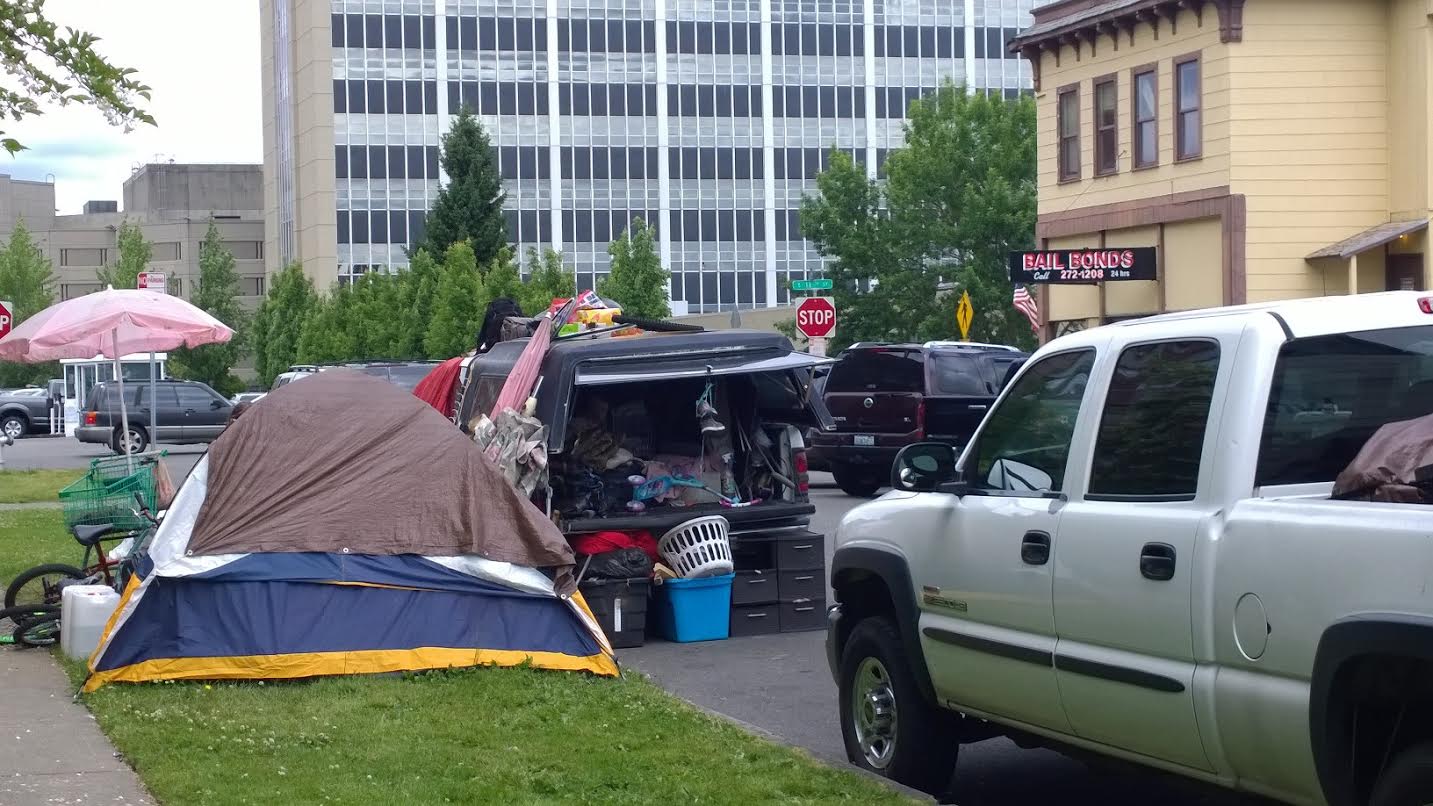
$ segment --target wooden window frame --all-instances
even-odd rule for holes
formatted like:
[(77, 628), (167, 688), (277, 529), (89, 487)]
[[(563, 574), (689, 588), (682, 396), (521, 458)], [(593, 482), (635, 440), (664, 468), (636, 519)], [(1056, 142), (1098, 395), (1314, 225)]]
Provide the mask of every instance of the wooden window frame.
[[(1147, 170), (1158, 167), (1160, 163), (1159, 116), (1159, 71), (1157, 62), (1138, 66), (1130, 70), (1130, 115), (1131, 149), (1132, 171)], [(1154, 82), (1153, 115), (1147, 120), (1141, 121), (1139, 117), (1139, 77), (1149, 74), (1153, 76)], [(1140, 127), (1143, 122), (1152, 125), (1154, 130), (1154, 146), (1153, 153), (1147, 160), (1141, 161), (1140, 144), (1141, 146)]]
[[(1204, 107), (1203, 102), (1203, 77), (1201, 53), (1196, 52), (1173, 59), (1172, 81), (1174, 94), (1172, 106), (1174, 133), (1174, 155), (1176, 163), (1199, 161), (1203, 156)], [(1180, 110), (1183, 87), (1180, 78), (1182, 67), (1191, 63), (1196, 66), (1198, 85), (1197, 106), (1191, 110)], [(1199, 141), (1196, 148), (1190, 154), (1184, 151), (1182, 116), (1192, 111), (1199, 115)]]
[[(1059, 183), (1063, 184), (1081, 181), (1083, 172), (1080, 138), (1080, 83), (1074, 83), (1059, 88), (1056, 94), (1057, 174)], [(1074, 118), (1071, 130), (1075, 133), (1069, 138), (1065, 137), (1064, 114), (1065, 99), (1067, 95), (1073, 95), (1075, 99), (1074, 106)], [(1071, 173), (1066, 173), (1065, 154), (1065, 141), (1073, 138), (1077, 156), (1075, 170)]]
[[(1094, 156), (1093, 175), (1097, 177), (1111, 176), (1119, 173), (1119, 90), (1117, 73), (1098, 77), (1093, 80), (1091, 129), (1094, 147)], [(1115, 122), (1107, 127), (1101, 124), (1100, 91), (1105, 86), (1111, 87), (1114, 94), (1113, 103)], [(1102, 135), (1106, 130), (1114, 133), (1113, 153), (1106, 155), (1102, 152)], [(1108, 156), (1108, 168), (1105, 167), (1104, 156)]]

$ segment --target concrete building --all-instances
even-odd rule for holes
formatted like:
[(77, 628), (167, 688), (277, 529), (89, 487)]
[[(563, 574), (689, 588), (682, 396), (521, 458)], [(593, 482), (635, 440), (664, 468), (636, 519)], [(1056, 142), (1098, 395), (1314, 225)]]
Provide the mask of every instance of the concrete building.
[(0, 174), (0, 238), (8, 238), (17, 220), (21, 220), (50, 260), (57, 275), (57, 296), (64, 300), (100, 289), (96, 271), (118, 261), (117, 232), (125, 219), (137, 224), (152, 247), (151, 270), (166, 273), (169, 292), (187, 298), (197, 282), (199, 248), (211, 220), (218, 225), (226, 246), (235, 255), (244, 300), (255, 306), (265, 291), (262, 173), (259, 165), (148, 164), (136, 170), (122, 186), (123, 211), (114, 200), (88, 201), (79, 215), (56, 215), (54, 184), (14, 179)]
[(1046, 249), (1155, 247), (1158, 270), (1153, 280), (1042, 286), (1040, 294), (1048, 335), (1127, 317), (1204, 306), (1433, 286), (1426, 254), (1430, 203), (1430, 82), (1433, 6), (1424, 0), (1061, 0), (1036, 7), (1034, 24), (1010, 44), (1034, 66), (1039, 116), (1039, 243)]
[(441, 181), (438, 145), (451, 117), (462, 105), (477, 111), (497, 150), (507, 194), (508, 235), (521, 248), (559, 249), (585, 287), (609, 270), (608, 244), (638, 215), (657, 226), (663, 263), (673, 271), (674, 309), (698, 313), (786, 304), (788, 281), (820, 272), (824, 261), (802, 237), (796, 211), (833, 146), (850, 151), (874, 179), (887, 152), (900, 145), (908, 102), (947, 80), (1013, 95), (1030, 88), (1031, 68), (1003, 44), (1028, 22), (1031, 0), (868, 0), (712, 2), (708, 0), (512, 0), (495, 6), (472, 0), (262, 0), (262, 27), (268, 269), (299, 259), (319, 287), (376, 268), (401, 266)]

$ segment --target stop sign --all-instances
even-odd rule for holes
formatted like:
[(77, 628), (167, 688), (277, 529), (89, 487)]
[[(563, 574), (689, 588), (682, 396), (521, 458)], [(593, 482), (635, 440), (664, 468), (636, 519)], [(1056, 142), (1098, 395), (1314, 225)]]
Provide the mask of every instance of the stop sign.
[(13, 303), (4, 300), (0, 300), (0, 339), (8, 334), (15, 323), (14, 318), (14, 308)]
[(822, 297), (812, 297), (801, 300), (796, 313), (796, 322), (798, 330), (809, 339), (824, 338), (830, 337), (834, 331), (836, 322), (836, 309), (830, 298)]

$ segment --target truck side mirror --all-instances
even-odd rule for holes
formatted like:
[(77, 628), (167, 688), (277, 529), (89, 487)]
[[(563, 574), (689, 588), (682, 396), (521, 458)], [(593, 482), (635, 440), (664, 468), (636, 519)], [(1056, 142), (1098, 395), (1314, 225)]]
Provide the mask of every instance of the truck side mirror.
[(956, 480), (956, 465), (958, 454), (954, 448), (942, 443), (925, 442), (910, 445), (901, 450), (894, 461), (891, 484), (894, 489), (906, 492), (933, 492)]

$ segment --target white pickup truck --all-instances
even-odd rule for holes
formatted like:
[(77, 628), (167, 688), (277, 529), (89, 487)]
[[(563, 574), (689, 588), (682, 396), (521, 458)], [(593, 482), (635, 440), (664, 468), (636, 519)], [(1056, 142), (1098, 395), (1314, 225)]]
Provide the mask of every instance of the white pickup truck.
[(962, 454), (932, 443), (907, 447), (895, 464), (895, 492), (850, 512), (839, 528), (830, 574), (835, 596), (828, 641), (847, 752), (853, 762), (906, 784), (937, 793), (949, 783), (959, 745), (1003, 734), (1022, 744), (1096, 753), (1299, 804), (1426, 806), (1433, 795), (1433, 506), (1330, 499), (1334, 480), (1380, 426), (1433, 413), (1433, 298), (1413, 291), (1163, 315), (1065, 336), (1041, 348), (1006, 389)]

